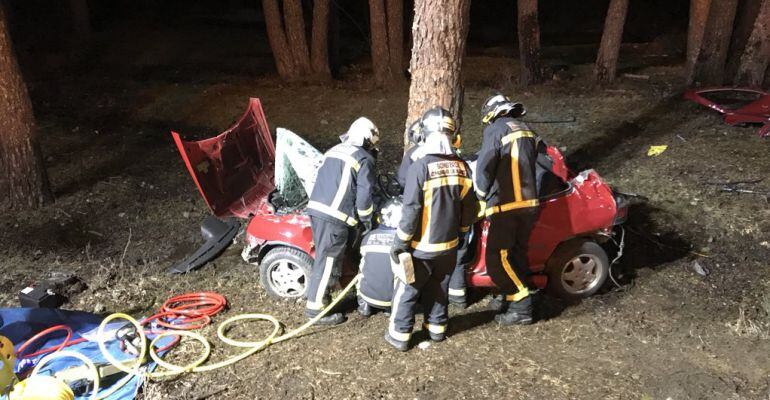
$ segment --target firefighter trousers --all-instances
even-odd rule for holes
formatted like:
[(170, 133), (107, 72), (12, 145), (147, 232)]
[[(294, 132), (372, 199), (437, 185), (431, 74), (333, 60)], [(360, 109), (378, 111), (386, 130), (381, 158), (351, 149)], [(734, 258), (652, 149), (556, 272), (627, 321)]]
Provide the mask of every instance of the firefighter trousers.
[(451, 274), (448, 293), (452, 297), (462, 298), (466, 297), (466, 271), (469, 265), (472, 263), (475, 256), (475, 247), (473, 246), (474, 230), (472, 225), (467, 232), (461, 232), (460, 239), (460, 243), (458, 247), (456, 265)]
[(397, 278), (396, 281), (388, 330), (391, 337), (401, 341), (409, 341), (415, 320), (415, 308), (419, 301), (422, 306), (425, 324), (429, 331), (438, 334), (445, 333), (448, 319), (448, 290), (450, 275), (456, 264), (456, 251), (433, 259), (413, 259), (414, 267), (415, 282), (411, 284), (406, 284)]
[(330, 289), (338, 282), (342, 272), (342, 265), (348, 240), (352, 235), (350, 228), (342, 224), (311, 216), (311, 224), (313, 240), (316, 250), (306, 294), (307, 300), (305, 314), (310, 317), (317, 315), (330, 302)]
[(530, 288), (528, 277), (530, 273), (527, 260), (528, 244), (532, 227), (536, 219), (537, 214), (536, 210), (518, 210), (493, 216), (490, 220), (486, 253), (487, 272), (494, 283), (501, 291), (507, 301), (517, 302), (529, 296)]

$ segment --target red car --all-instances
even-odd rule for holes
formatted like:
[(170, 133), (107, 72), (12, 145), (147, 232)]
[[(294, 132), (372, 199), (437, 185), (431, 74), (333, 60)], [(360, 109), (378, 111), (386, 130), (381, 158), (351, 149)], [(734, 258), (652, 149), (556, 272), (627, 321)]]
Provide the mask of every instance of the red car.
[[(172, 134), (182, 157), (202, 196), (217, 217), (233, 216), (248, 219), (242, 256), (248, 262), (259, 265), (261, 284), (271, 296), (281, 298), (297, 298), (304, 295), (314, 253), (309, 217), (301, 210), (281, 213), (272, 203), (275, 152), (272, 138), (258, 99), (251, 99), (249, 109), (233, 127), (215, 137), (198, 141), (183, 141), (177, 133)], [(559, 187), (541, 199), (540, 214), (531, 234), (529, 259), (532, 283), (539, 288), (547, 288), (562, 297), (577, 299), (590, 296), (602, 287), (609, 275), (610, 261), (601, 243), (615, 242), (613, 228), (624, 221), (627, 214), (627, 203), (622, 196), (616, 195), (595, 171), (590, 170), (574, 175), (569, 172), (559, 151), (552, 147), (547, 150), (554, 162), (554, 175)], [(480, 220), (475, 231), (481, 232), (480, 239), (475, 241), (477, 248), (475, 261), (467, 272), (467, 280), (470, 287), (495, 287), (486, 272), (484, 256), (488, 223)], [(344, 277), (350, 278), (358, 272), (352, 255), (345, 265)]]

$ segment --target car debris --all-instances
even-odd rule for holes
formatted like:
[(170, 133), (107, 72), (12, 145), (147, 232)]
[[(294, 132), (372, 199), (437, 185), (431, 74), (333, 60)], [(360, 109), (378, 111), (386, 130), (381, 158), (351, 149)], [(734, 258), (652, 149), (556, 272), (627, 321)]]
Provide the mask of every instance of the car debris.
[(714, 110), (722, 114), (725, 123), (732, 126), (747, 125), (762, 125), (757, 134), (761, 137), (770, 137), (770, 93), (748, 88), (706, 88), (704, 89), (691, 89), (684, 92), (684, 98)]
[(703, 277), (708, 277), (706, 276), (710, 275), (710, 270), (704, 266), (700, 264), (696, 259), (691, 265), (691, 268), (694, 272)]
[(206, 217), (201, 225), (201, 234), (206, 242), (183, 261), (171, 267), (168, 273), (177, 274), (186, 273), (198, 269), (221, 254), (233, 241), (240, 229), (240, 222), (234, 218), (230, 218), (222, 220), (210, 215)]

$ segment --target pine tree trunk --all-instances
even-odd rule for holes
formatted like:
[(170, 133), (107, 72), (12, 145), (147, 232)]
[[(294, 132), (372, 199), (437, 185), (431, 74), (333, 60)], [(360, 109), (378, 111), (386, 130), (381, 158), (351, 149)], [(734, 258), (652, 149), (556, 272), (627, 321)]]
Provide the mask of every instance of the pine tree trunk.
[(595, 77), (598, 83), (612, 83), (616, 77), (619, 54), (628, 7), (629, 0), (611, 0), (605, 21), (604, 29), (595, 67)]
[(302, 4), (301, 0), (283, 0), (284, 12), (284, 18), (288, 43), (295, 64), (300, 74), (304, 76), (312, 72), (306, 36), (306, 31)]
[(72, 15), (72, 23), (77, 45), (81, 47), (86, 45), (90, 41), (91, 32), (90, 13), (87, 0), (70, 0), (70, 7)]
[(740, 65), (736, 79), (736, 84), (744, 84), (754, 87), (761, 87), (767, 70), (770, 59), (770, 0), (762, 0), (760, 11), (754, 23), (754, 27), (746, 45), (743, 55), (741, 57)]
[(311, 42), (311, 62), (313, 70), (319, 79), (323, 80), (327, 80), (331, 78), (331, 74), (329, 66), (328, 42), (329, 20), (329, 10), (330, 4), (329, 0), (315, 0), (313, 7), (312, 35)]
[(540, 61), (540, 32), (538, 18), (538, 0), (518, 0), (518, 30), (519, 50), (521, 67), (520, 76), (520, 83), (526, 86), (539, 83), (543, 81), (543, 73)]
[(726, 61), (737, 8), (738, 0), (720, 0), (711, 2), (701, 47), (694, 69), (694, 77), (693, 82), (704, 85), (723, 85)]
[(396, 77), (401, 76), (404, 68), (403, 61), (404, 46), (403, 29), (403, 0), (387, 0), (386, 6), (387, 10), (388, 36), (390, 64), (391, 73)]
[(372, 65), (375, 81), (378, 86), (383, 86), (392, 79), (389, 49), (386, 8), (384, 0), (369, 0), (371, 43), (371, 49)]
[(294, 63), (292, 54), (290, 53), (287, 39), (282, 24), (282, 19), (280, 10), (278, 0), (262, 0), (263, 9), (268, 38), (275, 62), (277, 71), (282, 78), (289, 81), (297, 79), (300, 74)]
[(7, 27), (4, 10), (0, 7), (0, 164), (3, 175), (0, 179), (0, 201), (6, 200), (13, 207), (24, 207), (35, 208), (53, 199), (51, 193), (34, 125), (34, 117), (30, 100), (13, 51)]
[[(419, 117), (430, 107), (441, 106), (449, 109), (455, 116), (461, 108), (462, 79), (461, 72), (469, 21), (470, 0), (415, 0), (415, 14), (412, 29), (413, 43), (410, 69), (412, 76), (409, 96), (407, 124)], [(405, 144), (409, 142), (405, 136)]]
[(688, 84), (691, 84), (694, 78), (694, 72), (698, 57), (701, 47), (711, 0), (690, 0), (690, 5), (688, 29), (686, 59), (685, 74)]
[(757, 17), (759, 13), (762, 0), (740, 0), (737, 10), (734, 29), (732, 35), (728, 53), (727, 62), (725, 69), (725, 77), (729, 80), (736, 76), (740, 63), (741, 57), (745, 50), (746, 45), (752, 32)]

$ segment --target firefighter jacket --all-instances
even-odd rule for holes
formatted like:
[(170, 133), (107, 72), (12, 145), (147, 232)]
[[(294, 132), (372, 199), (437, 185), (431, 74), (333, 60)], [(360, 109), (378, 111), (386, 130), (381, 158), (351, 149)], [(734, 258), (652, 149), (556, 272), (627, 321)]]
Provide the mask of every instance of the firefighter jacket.
[(405, 242), (414, 250), (413, 255), (418, 258), (427, 259), (434, 259), (455, 251), (459, 243), (459, 233), (467, 231), (477, 218), (478, 203), (472, 192), (473, 185), (469, 166), (456, 155), (446, 155), (428, 154), (414, 161), (407, 176), (403, 200), (402, 216), (396, 236), (399, 241)]
[(537, 157), (539, 148), (544, 145), (538, 135), (533, 132), (523, 123), (512, 118), (505, 117), (498, 119), (484, 129), (482, 146), (477, 159), (475, 179), (475, 188), (477, 196), (486, 203), (485, 215), (489, 216), (518, 209), (534, 207), (538, 205), (537, 195), (536, 168)]
[(375, 157), (364, 149), (360, 147), (343, 143), (333, 147), (325, 154), (323, 163), (319, 170), (308, 204), (308, 215), (351, 226), (356, 226), (359, 221), (371, 220), (373, 212), (373, 202), (372, 193), (375, 187)]
[(360, 272), (362, 276), (358, 286), (358, 295), (369, 304), (381, 308), (386, 308), (391, 306), (394, 284), (394, 275), (392, 271), (390, 251), (394, 240), (396, 230), (385, 226), (381, 225), (363, 238), (360, 249), (361, 255)]
[(402, 192), (405, 187), (407, 175), (410, 167), (417, 159), (423, 155), (422, 152), (418, 152), (419, 146), (414, 145), (405, 152), (397, 174), (397, 181), (402, 189)]

